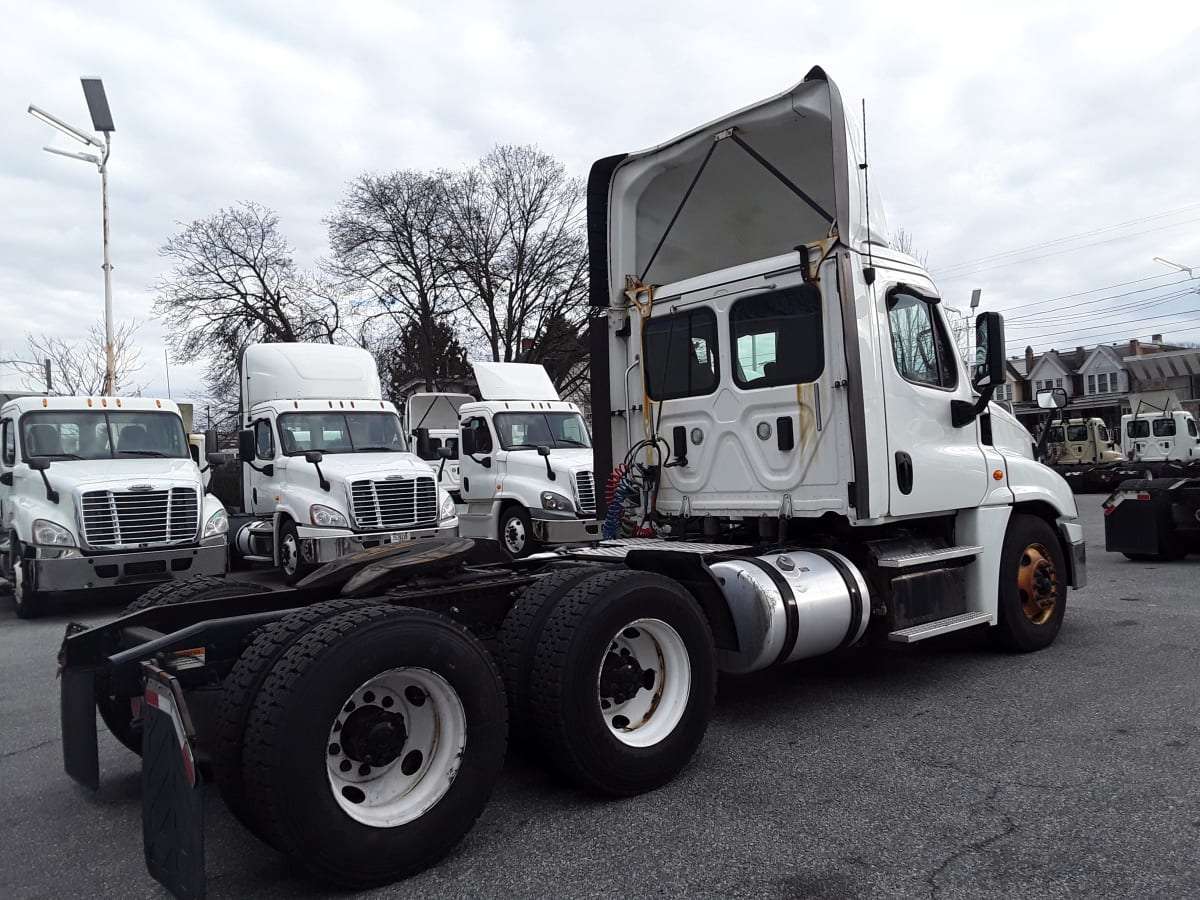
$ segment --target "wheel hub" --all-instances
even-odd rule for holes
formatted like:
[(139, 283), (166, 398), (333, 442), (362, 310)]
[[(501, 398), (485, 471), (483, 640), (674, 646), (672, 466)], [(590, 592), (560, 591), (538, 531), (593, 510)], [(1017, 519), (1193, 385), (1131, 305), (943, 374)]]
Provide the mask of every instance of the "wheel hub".
[(353, 711), (347, 719), (341, 731), (341, 742), (345, 757), (372, 767), (384, 767), (395, 761), (402, 753), (408, 736), (403, 715), (375, 706), (363, 706)]
[(617, 704), (628, 702), (641, 690), (646, 688), (647, 677), (653, 682), (653, 670), (643, 670), (627, 648), (622, 648), (619, 654), (611, 651), (607, 654), (601, 671), (599, 689), (601, 697), (610, 699)]
[(1022, 555), (1018, 575), (1018, 585), (1023, 613), (1034, 624), (1039, 625), (1048, 621), (1052, 614), (1056, 603), (1057, 585), (1057, 574), (1052, 560), (1047, 550), (1041, 544), (1033, 544), (1026, 548)]

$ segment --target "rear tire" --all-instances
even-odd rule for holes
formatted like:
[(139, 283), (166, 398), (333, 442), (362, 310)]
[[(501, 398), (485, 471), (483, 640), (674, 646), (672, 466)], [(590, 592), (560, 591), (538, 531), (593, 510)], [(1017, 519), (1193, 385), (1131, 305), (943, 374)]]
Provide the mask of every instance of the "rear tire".
[(355, 888), (386, 883), (418, 872), (440, 859), (464, 836), (482, 811), (503, 765), (506, 733), (505, 699), (501, 680), (487, 652), (469, 632), (447, 618), (419, 609), (376, 606), (345, 613), (320, 623), (299, 638), (275, 664), (254, 701), (245, 733), (243, 761), (248, 798), (267, 829), (270, 842), (286, 853), (292, 862), (324, 881)]
[(998, 600), (998, 623), (990, 631), (990, 638), (1001, 648), (1015, 652), (1033, 652), (1049, 646), (1055, 639), (1061, 627), (1067, 602), (1067, 571), (1062, 549), (1054, 529), (1044, 520), (1033, 515), (1015, 513), (1008, 524), (1002, 551)]
[[(201, 574), (176, 581), (169, 581), (155, 586), (127, 605), (122, 614), (127, 615), (151, 608), (188, 602), (249, 594), (270, 592), (269, 586), (247, 582), (231, 581), (219, 577)], [(140, 697), (98, 696), (95, 702), (101, 718), (114, 738), (133, 753), (142, 755)]]
[(224, 679), (216, 708), (211, 751), (215, 779), (221, 795), (232, 814), (255, 835), (267, 841), (267, 831), (250, 801), (244, 781), (242, 760), (244, 736), (253, 703), (275, 664), (297, 639), (319, 623), (340, 614), (369, 606), (380, 606), (382, 601), (363, 599), (342, 599), (324, 602), (295, 610), (260, 631), (239, 658), (228, 676)]
[(692, 758), (706, 731), (715, 700), (716, 668), (712, 632), (695, 599), (675, 581), (657, 574), (621, 569), (591, 578), (569, 591), (553, 610), (546, 623), (534, 657), (531, 678), (532, 708), (535, 734), (555, 767), (571, 781), (606, 795), (627, 796), (652, 790), (670, 781)]
[(547, 620), (561, 599), (579, 583), (603, 573), (605, 569), (595, 566), (578, 566), (555, 571), (542, 577), (523, 591), (506, 615), (497, 639), (498, 649), (497, 660), (504, 683), (508, 700), (511, 744), (523, 750), (536, 752), (538, 748), (529, 731), (532, 723), (530, 682), (537, 646)]

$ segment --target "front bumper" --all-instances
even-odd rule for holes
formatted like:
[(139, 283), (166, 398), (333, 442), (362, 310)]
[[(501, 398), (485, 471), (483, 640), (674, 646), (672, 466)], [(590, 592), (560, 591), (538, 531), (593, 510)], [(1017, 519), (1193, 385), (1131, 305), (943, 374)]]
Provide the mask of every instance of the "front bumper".
[(31, 570), (34, 589), (50, 593), (61, 593), (157, 582), (200, 574), (224, 575), (227, 569), (227, 544), (223, 537), (207, 545), (107, 554), (88, 557), (42, 558), (25, 561)]
[(529, 510), (534, 535), (539, 542), (546, 544), (555, 544), (587, 542), (599, 539), (600, 531), (600, 523), (595, 519), (581, 519), (570, 513), (560, 513), (544, 510)]
[(331, 562), (349, 554), (384, 545), (440, 537), (456, 536), (458, 528), (458, 520), (455, 516), (434, 526), (392, 531), (357, 533), (348, 529), (305, 526), (297, 526), (297, 536), (301, 541), (300, 551), (302, 559), (307, 563), (320, 565)]

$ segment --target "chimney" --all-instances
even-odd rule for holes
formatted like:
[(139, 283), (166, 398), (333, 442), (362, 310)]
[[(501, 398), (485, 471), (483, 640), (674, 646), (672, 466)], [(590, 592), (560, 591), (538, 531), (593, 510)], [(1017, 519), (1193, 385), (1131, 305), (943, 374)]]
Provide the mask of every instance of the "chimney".
[(1126, 355), (1133, 356), (1137, 356), (1141, 355), (1140, 342), (1136, 339), (1131, 339), (1129, 342), (1129, 353)]
[(1152, 334), (1152, 342), (1158, 344), (1162, 344), (1163, 336), (1160, 334)]
[(1025, 375), (1028, 377), (1033, 368), (1034, 360), (1034, 356), (1031, 345), (1027, 345), (1025, 352)]
[(1076, 367), (1081, 366), (1086, 358), (1085, 348), (1082, 346), (1077, 346), (1076, 351)]

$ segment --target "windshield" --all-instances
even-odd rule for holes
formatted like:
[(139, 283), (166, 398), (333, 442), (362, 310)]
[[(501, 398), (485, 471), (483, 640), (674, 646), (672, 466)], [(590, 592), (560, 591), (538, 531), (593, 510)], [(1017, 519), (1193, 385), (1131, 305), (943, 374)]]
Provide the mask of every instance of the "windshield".
[(536, 449), (539, 445), (554, 448), (586, 448), (591, 446), (587, 428), (581, 416), (573, 412), (517, 412), (495, 414), (494, 421), (501, 445), (505, 450)]
[(403, 452), (407, 449), (402, 435), (398, 416), (394, 413), (340, 412), (292, 413), (280, 416), (278, 423), (284, 455), (295, 455), (314, 450), (328, 454), (366, 452)]
[(26, 413), (21, 420), (22, 443), (25, 460), (37, 456), (55, 459), (101, 459), (143, 457), (190, 458), (181, 418), (173, 413), (104, 411), (98, 409)]

